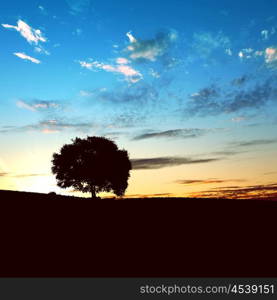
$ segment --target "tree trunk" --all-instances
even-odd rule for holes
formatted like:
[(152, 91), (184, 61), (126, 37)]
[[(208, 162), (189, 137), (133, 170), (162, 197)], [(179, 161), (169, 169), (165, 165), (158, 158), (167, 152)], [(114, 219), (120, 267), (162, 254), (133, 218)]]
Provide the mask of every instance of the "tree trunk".
[(91, 188), (91, 197), (92, 199), (96, 199), (95, 187), (92, 183)]

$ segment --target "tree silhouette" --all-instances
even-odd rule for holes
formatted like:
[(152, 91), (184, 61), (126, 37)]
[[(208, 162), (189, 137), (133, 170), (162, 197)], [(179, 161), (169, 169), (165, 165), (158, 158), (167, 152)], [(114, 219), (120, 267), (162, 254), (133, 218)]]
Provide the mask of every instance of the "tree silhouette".
[(127, 151), (118, 149), (117, 145), (112, 141), (106, 138), (93, 136), (85, 139), (75, 138), (72, 144), (66, 144), (60, 149), (60, 153), (54, 153), (52, 161), (52, 171), (56, 177), (58, 186), (62, 188), (72, 187), (76, 190), (83, 192), (91, 192), (92, 198), (96, 198), (96, 194), (102, 191), (108, 192), (112, 191), (118, 196), (123, 196), (128, 185), (129, 172), (131, 169), (131, 165)]

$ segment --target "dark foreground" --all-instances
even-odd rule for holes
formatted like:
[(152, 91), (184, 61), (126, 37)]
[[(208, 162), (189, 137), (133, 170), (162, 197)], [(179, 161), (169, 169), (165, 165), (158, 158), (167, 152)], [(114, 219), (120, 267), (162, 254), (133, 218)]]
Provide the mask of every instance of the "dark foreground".
[(36, 276), (47, 277), (188, 277), (277, 277), (276, 224), (277, 202), (262, 200), (225, 200), (168, 198), (158, 199), (123, 200), (119, 201), (109, 200), (91, 200), (42, 194), (0, 191), (0, 250), (0, 276), (9, 277)]

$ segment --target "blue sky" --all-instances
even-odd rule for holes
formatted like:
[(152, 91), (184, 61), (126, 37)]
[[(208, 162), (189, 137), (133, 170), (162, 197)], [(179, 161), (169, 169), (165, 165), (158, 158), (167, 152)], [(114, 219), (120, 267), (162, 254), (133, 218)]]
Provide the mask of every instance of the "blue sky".
[[(277, 106), (277, 30), (276, 1), (216, 1), (212, 0), (184, 1), (179, 0), (165, 1), (106, 1), (89, 0), (29, 1), (0, 1), (0, 67), (1, 80), (0, 99), (0, 188), (65, 193), (56, 187), (54, 178), (50, 172), (52, 153), (76, 136), (103, 135), (115, 140), (119, 146), (128, 150), (134, 166), (127, 195), (141, 194), (190, 195), (194, 193), (211, 194), (223, 189), (226, 183), (233, 180), (233, 187), (245, 196), (258, 192), (253, 188), (262, 185), (265, 189), (259, 192), (264, 194), (269, 185), (276, 184)], [(275, 193), (275, 186), (269, 191)]]

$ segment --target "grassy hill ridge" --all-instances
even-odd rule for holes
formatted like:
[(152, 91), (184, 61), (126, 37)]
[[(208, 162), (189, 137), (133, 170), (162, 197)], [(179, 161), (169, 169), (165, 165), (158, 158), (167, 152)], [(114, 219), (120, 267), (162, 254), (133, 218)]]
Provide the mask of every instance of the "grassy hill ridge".
[(9, 277), (148, 277), (271, 277), (277, 277), (276, 247), (274, 230), (277, 210), (275, 201), (248, 201), (197, 199), (143, 199), (139, 201), (93, 201), (86, 199), (64, 196), (20, 192), (0, 191), (0, 235), (1, 239), (0, 258), (0, 276)]
[[(85, 197), (80, 197), (60, 195), (52, 192), (47, 194), (45, 193), (23, 192), (22, 191), (0, 190), (0, 199), (4, 199), (8, 200), (9, 199), (22, 201), (31, 200), (88, 200), (92, 199)], [(108, 197), (100, 199), (102, 200), (158, 200), (173, 200), (177, 201), (184, 200), (190, 201), (188, 200), (222, 200), (226, 201), (243, 200), (264, 200), (273, 201), (277, 199), (272, 198), (268, 199), (264, 198), (242, 199), (238, 199), (216, 198), (201, 198), (179, 197), (156, 197), (128, 198), (116, 198)]]

